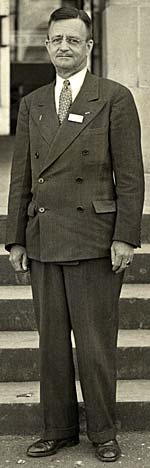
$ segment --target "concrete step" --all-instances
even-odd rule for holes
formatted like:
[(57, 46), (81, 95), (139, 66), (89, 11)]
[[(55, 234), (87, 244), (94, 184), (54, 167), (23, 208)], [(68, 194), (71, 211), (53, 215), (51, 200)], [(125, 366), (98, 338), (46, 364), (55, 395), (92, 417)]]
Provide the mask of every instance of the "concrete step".
[(34, 314), (32, 296), (31, 287), (27, 285), (28, 286), (20, 286), (0, 286), (0, 330), (25, 331), (36, 330), (36, 324)]
[[(38, 334), (36, 331), (24, 332), (10, 332), (4, 331), (0, 333), (0, 360), (1, 364), (0, 371), (0, 382), (17, 381), (22, 381), (39, 380), (39, 359), (38, 338)], [(120, 330), (118, 337), (117, 365), (118, 371), (118, 379), (150, 379), (150, 368), (149, 364), (150, 358), (150, 330)], [(78, 378), (78, 370), (75, 345), (73, 338), (73, 350), (76, 373), (76, 378)]]
[(136, 249), (135, 252), (134, 259), (132, 264), (126, 271), (124, 279), (124, 282), (129, 284), (129, 283), (133, 284), (134, 283), (147, 283), (147, 285), (150, 281), (150, 244), (143, 244), (141, 249)]
[[(13, 331), (25, 331), (36, 330), (36, 324), (34, 315), (31, 288), (30, 286), (0, 286), (0, 330)], [(146, 329), (150, 328), (150, 288), (148, 284), (124, 284), (122, 288), (120, 303), (120, 328), (124, 329), (135, 329), (137, 328)]]
[[(124, 279), (124, 282), (129, 284), (130, 283), (134, 284), (135, 283), (150, 283), (150, 244), (143, 244), (142, 249), (136, 249), (134, 258), (133, 263), (126, 271)], [(16, 273), (11, 266), (8, 254), (4, 248), (4, 244), (0, 244), (0, 285), (14, 285), (19, 284), (21, 285), (30, 284), (30, 276), (29, 272), (25, 273)]]
[(149, 284), (123, 284), (119, 306), (119, 314), (120, 320), (119, 324), (120, 328), (125, 329), (150, 329), (150, 288)]
[[(0, 418), (2, 423), (0, 426), (0, 435), (9, 434), (35, 434), (36, 432), (40, 432), (41, 426), (39, 387), (39, 382), (18, 382), (0, 383)], [(126, 380), (128, 381), (119, 380), (117, 383), (117, 424), (119, 429), (128, 430), (150, 430), (150, 380)], [(85, 414), (85, 410), (79, 381), (76, 382), (79, 407), (81, 434), (85, 431), (86, 427)]]
[(39, 343), (38, 334), (36, 331), (28, 332), (10, 332), (4, 331), (0, 333), (0, 359), (1, 363), (0, 374), (0, 381), (6, 382), (13, 381), (22, 381), (39, 380)]

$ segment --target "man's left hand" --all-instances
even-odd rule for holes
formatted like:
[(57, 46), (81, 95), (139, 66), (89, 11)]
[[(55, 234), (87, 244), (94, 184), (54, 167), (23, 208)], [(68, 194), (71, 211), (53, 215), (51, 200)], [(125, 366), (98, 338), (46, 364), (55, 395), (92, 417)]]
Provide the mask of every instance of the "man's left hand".
[(124, 270), (131, 265), (133, 259), (134, 253), (134, 249), (132, 245), (123, 242), (117, 241), (113, 241), (111, 248), (111, 253), (112, 269), (116, 274), (120, 273)]

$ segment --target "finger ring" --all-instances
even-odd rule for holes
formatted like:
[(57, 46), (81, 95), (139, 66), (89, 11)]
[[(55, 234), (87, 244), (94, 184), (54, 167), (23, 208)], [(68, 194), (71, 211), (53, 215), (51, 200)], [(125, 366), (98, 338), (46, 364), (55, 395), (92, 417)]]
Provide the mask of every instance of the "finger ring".
[(128, 266), (132, 263), (131, 262), (129, 259), (126, 263), (127, 267)]

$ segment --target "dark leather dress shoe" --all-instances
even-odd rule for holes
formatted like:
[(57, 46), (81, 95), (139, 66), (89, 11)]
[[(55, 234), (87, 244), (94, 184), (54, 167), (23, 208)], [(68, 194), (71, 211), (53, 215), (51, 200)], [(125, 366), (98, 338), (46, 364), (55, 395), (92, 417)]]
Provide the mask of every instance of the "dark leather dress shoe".
[(41, 439), (37, 441), (28, 447), (27, 451), (27, 455), (31, 457), (43, 457), (52, 455), (56, 453), (57, 453), (58, 450), (63, 447), (71, 447), (78, 444), (79, 442), (79, 438), (77, 437), (72, 438), (59, 440), (45, 440)]
[[(102, 444), (101, 443), (97, 444), (96, 450), (95, 454), (98, 459), (103, 462), (115, 462), (121, 456), (121, 452), (120, 448), (116, 439), (112, 440), (111, 440)], [(94, 445), (96, 445), (95, 443)]]

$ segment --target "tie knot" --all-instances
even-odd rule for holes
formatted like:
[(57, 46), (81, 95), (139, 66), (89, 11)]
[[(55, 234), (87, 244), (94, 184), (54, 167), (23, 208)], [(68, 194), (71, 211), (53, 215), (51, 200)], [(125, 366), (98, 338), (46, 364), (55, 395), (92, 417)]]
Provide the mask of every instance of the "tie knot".
[(63, 88), (67, 90), (68, 89), (70, 85), (70, 81), (67, 79), (68, 80), (64, 80), (63, 84)]

